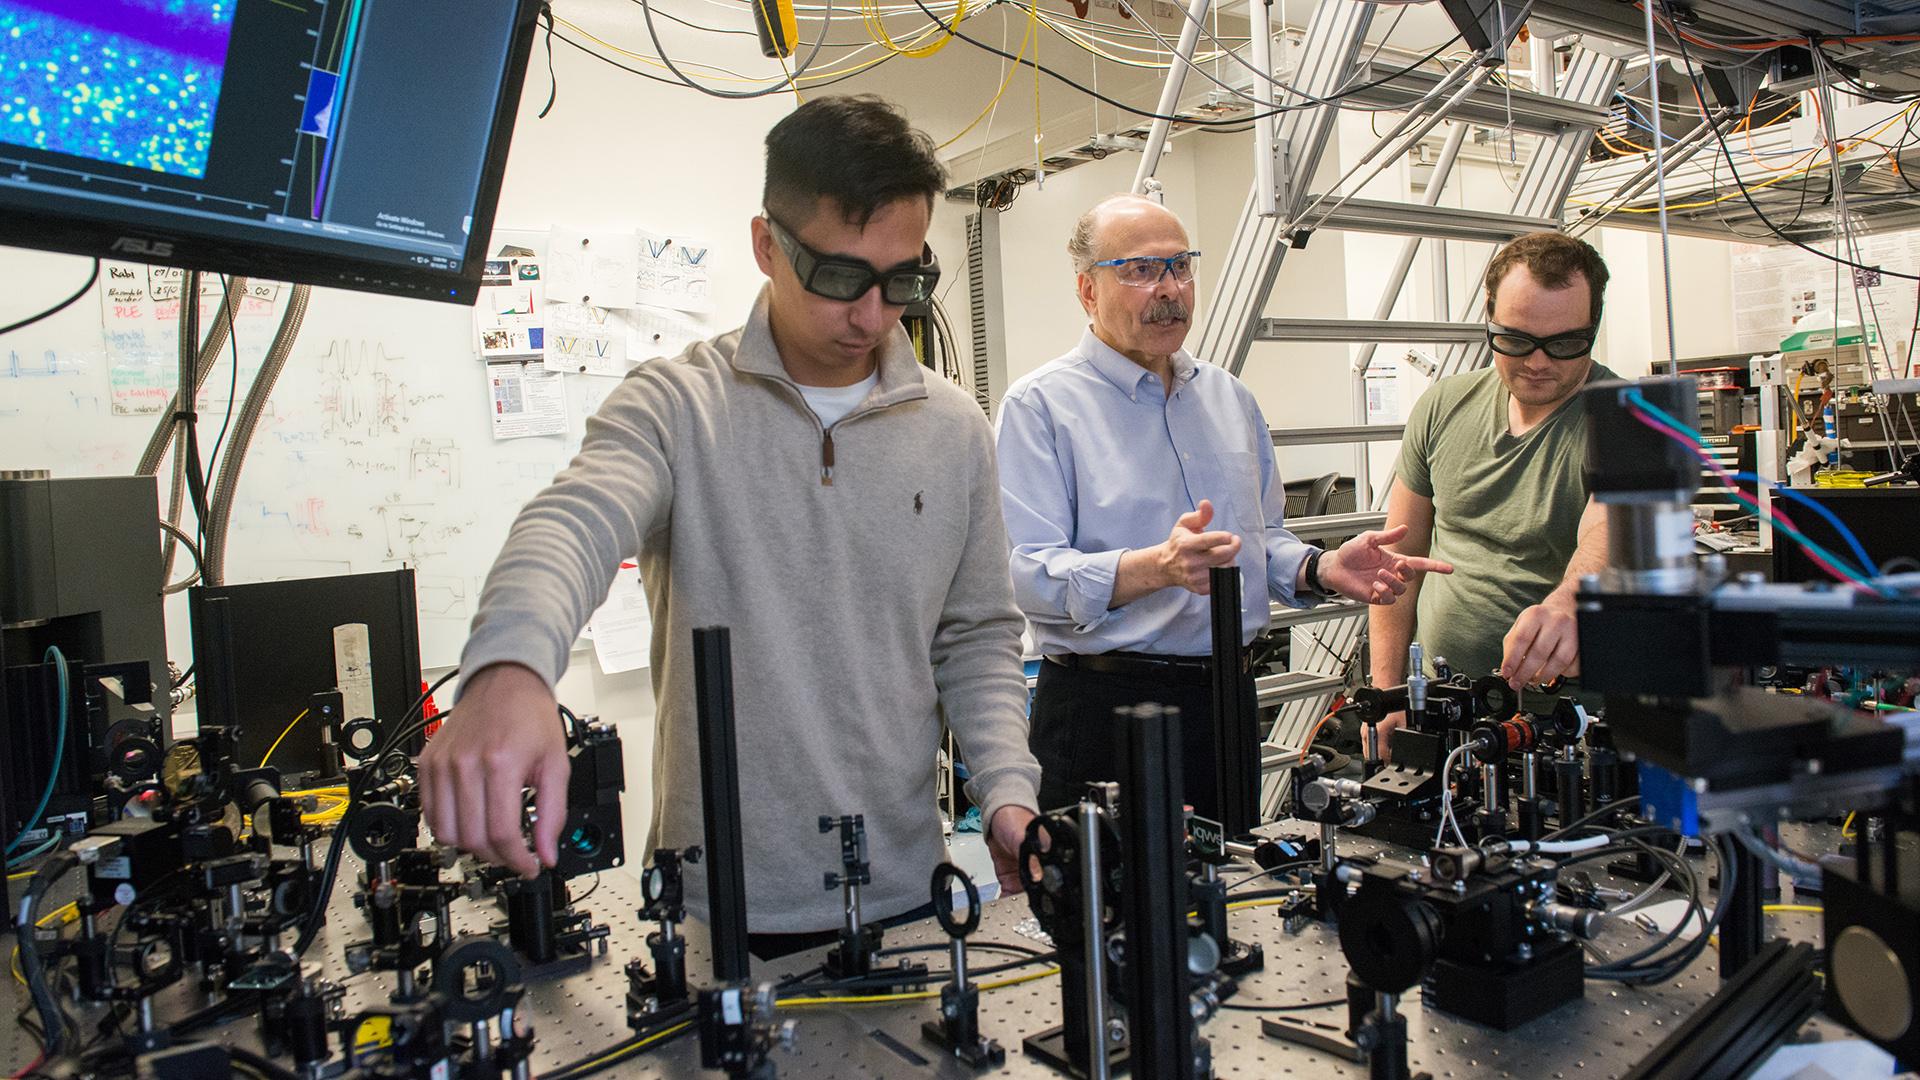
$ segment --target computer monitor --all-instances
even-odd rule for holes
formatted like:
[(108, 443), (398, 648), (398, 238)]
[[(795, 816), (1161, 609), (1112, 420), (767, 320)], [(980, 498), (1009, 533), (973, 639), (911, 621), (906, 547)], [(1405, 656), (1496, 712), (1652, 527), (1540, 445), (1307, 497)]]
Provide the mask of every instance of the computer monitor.
[(535, 0), (343, 0), (291, 3), (276, 0), (0, 0), (0, 243), (466, 303), (476, 294), (539, 5)]
[[(196, 705), (200, 725), (240, 726), (237, 746), (242, 768), (268, 763), (287, 775), (332, 773), (335, 765), (323, 739), (325, 725), (312, 711), (316, 696), (340, 690), (345, 699), (344, 723), (368, 714), (380, 722), (380, 736), (388, 735), (421, 691), (421, 674), (414, 571), (397, 571), (195, 588), (188, 591), (197, 682)], [(354, 645), (358, 631), (336, 634), (336, 628), (365, 625), (364, 648)]]

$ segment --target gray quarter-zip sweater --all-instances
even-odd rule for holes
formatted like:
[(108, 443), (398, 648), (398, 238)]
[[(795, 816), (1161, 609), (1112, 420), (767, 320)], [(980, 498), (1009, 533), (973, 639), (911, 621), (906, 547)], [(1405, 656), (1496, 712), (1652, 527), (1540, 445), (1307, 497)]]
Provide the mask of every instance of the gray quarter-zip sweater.
[[(653, 828), (646, 849), (704, 844), (691, 640), (695, 626), (731, 627), (750, 926), (754, 932), (809, 932), (841, 926), (841, 892), (822, 890), (823, 872), (840, 870), (839, 841), (816, 830), (819, 815), (864, 814), (874, 879), (862, 896), (867, 917), (884, 918), (927, 902), (930, 868), (945, 856), (934, 794), (941, 703), (973, 773), (968, 792), (989, 820), (1003, 804), (1035, 809), (1039, 767), (1027, 748), (1026, 690), (1020, 660), (1021, 621), (1007, 573), (1008, 552), (988, 424), (968, 394), (923, 372), (904, 331), (896, 328), (881, 357), (878, 384), (863, 404), (825, 430), (781, 364), (770, 330), (764, 290), (745, 327), (634, 369), (588, 422), (581, 452), (519, 515), (486, 583), (460, 665), (467, 673), (504, 660), (523, 664), (554, 684), (577, 633), (606, 593), (620, 561), (637, 554), (654, 624), (650, 667), (657, 709)], [(688, 907), (706, 917), (705, 875), (688, 874)]]

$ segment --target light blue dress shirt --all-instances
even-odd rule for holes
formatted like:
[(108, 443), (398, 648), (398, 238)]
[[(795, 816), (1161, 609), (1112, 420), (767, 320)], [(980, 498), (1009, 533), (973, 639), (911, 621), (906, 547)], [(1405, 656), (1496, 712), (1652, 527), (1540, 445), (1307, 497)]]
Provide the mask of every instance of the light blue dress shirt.
[(1284, 528), (1284, 487), (1277, 473), (1269, 429), (1251, 393), (1228, 372), (1178, 351), (1173, 358), (1174, 387), (1169, 398), (1157, 377), (1108, 346), (1089, 329), (1075, 349), (1016, 382), (1005, 395), (995, 432), (1014, 590), (1041, 654), (1126, 651), (1193, 656), (1211, 653), (1211, 600), (1179, 587), (1164, 588), (1109, 611), (1119, 561), (1124, 552), (1163, 544), (1178, 518), (1209, 498), (1215, 513), (1207, 529), (1234, 532), (1242, 538), (1243, 640), (1248, 641), (1270, 622), (1269, 596), (1289, 606), (1309, 606), (1318, 599), (1294, 586), (1311, 547)]

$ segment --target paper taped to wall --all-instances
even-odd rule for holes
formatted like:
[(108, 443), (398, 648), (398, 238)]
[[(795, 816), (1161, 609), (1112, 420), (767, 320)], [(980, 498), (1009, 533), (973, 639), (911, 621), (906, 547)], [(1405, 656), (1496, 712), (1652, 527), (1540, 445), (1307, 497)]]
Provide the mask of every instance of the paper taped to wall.
[(703, 313), (712, 311), (710, 276), (711, 270), (711, 248), (703, 242), (686, 236), (666, 236), (643, 231), (638, 234), (638, 268), (634, 303)]
[(505, 361), (488, 364), (486, 374), (489, 384), (493, 435), (496, 440), (536, 436), (565, 434), (568, 427), (564, 376), (548, 372), (540, 363), (525, 361)]
[(603, 673), (611, 675), (648, 666), (651, 641), (651, 621), (637, 565), (630, 561), (622, 561), (606, 600), (588, 621), (586, 634), (593, 642), (596, 658)]
[(627, 307), (636, 302), (636, 277), (640, 255), (639, 239), (631, 233), (593, 232), (554, 227), (550, 234), (546, 264), (547, 298), (600, 307)]
[(628, 330), (620, 313), (604, 308), (564, 302), (549, 302), (545, 310), (546, 330), (544, 361), (546, 370), (559, 374), (583, 374), (618, 377), (625, 374), (630, 365), (628, 359)]

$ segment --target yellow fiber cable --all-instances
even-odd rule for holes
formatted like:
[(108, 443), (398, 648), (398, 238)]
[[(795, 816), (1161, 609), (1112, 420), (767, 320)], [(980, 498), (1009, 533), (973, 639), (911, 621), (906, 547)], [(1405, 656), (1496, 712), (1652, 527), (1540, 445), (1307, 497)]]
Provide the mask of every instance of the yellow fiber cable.
[[(1764, 181), (1745, 185), (1746, 192), (1769, 187), (1827, 166), (1824, 160), (1816, 160), (1821, 154), (1819, 147), (1800, 154), (1791, 170)], [(1667, 206), (1668, 211), (1706, 208), (1744, 197), (1737, 186), (1735, 191), (1711, 199)], [(1854, 138), (1854, 145), (1870, 142), (1893, 125), (1904, 120), (1920, 102), (1916, 102), (1892, 117), (1866, 136)], [(1659, 207), (1617, 207), (1615, 212), (1639, 214), (1658, 213)], [(1574, 199), (1568, 199), (1571, 204), (1593, 207), (1605, 206), (1605, 203)], [(1854, 147), (1844, 145), (1839, 152), (1844, 153)], [(1879, 161), (1885, 161), (1890, 154), (1883, 154)], [(1869, 169), (1880, 163), (1876, 160)]]
[[(929, 990), (884, 994), (797, 998), (779, 1002), (780, 1008), (805, 1007), (834, 1004), (868, 1004), (931, 999), (939, 996), (939, 990)], [(1059, 973), (1059, 967), (1051, 967), (1042, 971), (979, 984), (977, 988), (984, 991), (1003, 988), (1038, 980)]]
[(691, 1027), (693, 1022), (686, 1021), (651, 1035), (631, 1045), (623, 1047), (581, 1065), (577, 1069), (588, 1071), (602, 1067), (626, 1056), (637, 1052)]
[[(891, 53), (898, 55), (917, 58), (930, 56), (942, 50), (954, 38), (953, 30), (943, 31), (938, 39), (930, 44), (916, 46), (912, 44), (902, 45), (892, 39), (884, 25), (884, 17), (873, 0), (861, 0), (860, 11), (872, 38)], [(948, 25), (956, 29), (967, 14), (968, 0), (960, 0)]]
[[(603, 39), (573, 22), (556, 15), (552, 21), (610, 51), (662, 70), (669, 70), (655, 55), (633, 52)], [(774, 80), (757, 80), (727, 75), (709, 65), (695, 61), (679, 61), (682, 67), (701, 70), (715, 81), (742, 83), (764, 83)]]
[(302, 709), (300, 713), (294, 717), (270, 746), (260, 763), (258, 767), (263, 768), (268, 764), (275, 750), (300, 721), (308, 715), (310, 709)]
[(1037, 35), (1037, 6), (1030, 6), (1027, 32), (997, 91), (971, 122), (952, 137), (937, 146), (936, 150), (944, 149), (961, 139), (989, 115), (1001, 99), (1016, 74), (1030, 44), (1035, 42)]
[[(860, 72), (888, 60), (890, 55), (884, 54), (846, 67), (817, 72), (809, 71), (796, 77), (784, 77), (780, 80), (747, 78), (725, 74), (710, 65), (687, 61), (680, 62), (683, 67), (702, 69), (712, 81), (751, 85), (766, 85), (772, 82), (792, 82), (807, 83), (831, 79)], [(556, 23), (610, 51), (661, 70), (668, 70), (655, 55), (635, 52), (616, 45), (559, 16), (554, 16)], [(907, 43), (911, 46), (941, 32), (936, 24), (930, 22)]]
[[(1133, 60), (1110, 53), (1092, 43), (1097, 41), (1112, 48), (1149, 56), (1169, 57), (1176, 55), (1157, 45), (1143, 47), (1101, 38), (1076, 29), (1043, 12), (1039, 17), (1041, 22), (1081, 50), (1120, 65), (1142, 69), (1165, 70), (1173, 66), (1174, 61)], [(1208, 63), (1230, 54), (1222, 49), (1205, 52), (1196, 52), (1193, 58), (1194, 66)]]
[[(77, 902), (72, 902), (37, 920), (35, 925), (43, 928), (58, 921), (58, 925), (64, 926), (78, 920), (79, 916)], [(19, 952), (17, 944), (12, 951), (11, 965), (13, 976), (20, 984), (25, 985), (26, 981), (19, 965)]]

